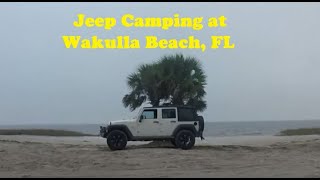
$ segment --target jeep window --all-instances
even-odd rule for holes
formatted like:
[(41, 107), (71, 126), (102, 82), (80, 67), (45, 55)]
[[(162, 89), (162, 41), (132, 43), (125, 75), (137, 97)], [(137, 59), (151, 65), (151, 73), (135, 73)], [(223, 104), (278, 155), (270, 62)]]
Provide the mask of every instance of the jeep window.
[(156, 110), (152, 109), (148, 110), (150, 109), (146, 110), (144, 110), (142, 114), (144, 120), (145, 119), (157, 119), (157, 110), (155, 109)]
[(166, 119), (171, 118), (176, 118), (176, 113), (175, 109), (162, 109), (162, 118)]
[(194, 121), (194, 110), (190, 108), (179, 108), (178, 111), (179, 117), (178, 121)]

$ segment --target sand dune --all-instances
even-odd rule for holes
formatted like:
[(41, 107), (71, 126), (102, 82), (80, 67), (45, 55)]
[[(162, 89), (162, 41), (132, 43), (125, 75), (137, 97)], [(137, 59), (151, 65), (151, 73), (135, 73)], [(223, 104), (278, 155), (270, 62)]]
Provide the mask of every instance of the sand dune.
[(288, 137), (268, 136), (251, 136), (216, 138), (208, 138), (204, 141), (197, 141), (196, 146), (191, 150), (186, 151), (173, 148), (170, 144), (154, 142), (130, 142), (126, 150), (120, 151), (110, 151), (106, 145), (105, 139), (97, 137), (55, 137), (33, 136), (0, 136), (0, 177), (320, 177), (320, 136), (314, 135), (310, 136), (292, 136)]

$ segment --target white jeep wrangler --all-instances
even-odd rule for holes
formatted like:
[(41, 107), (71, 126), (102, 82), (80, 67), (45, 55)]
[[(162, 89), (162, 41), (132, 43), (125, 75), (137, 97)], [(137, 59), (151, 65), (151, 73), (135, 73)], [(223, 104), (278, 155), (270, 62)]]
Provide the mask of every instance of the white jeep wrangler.
[(137, 118), (130, 120), (111, 121), (106, 127), (100, 126), (100, 136), (107, 139), (107, 144), (111, 150), (121, 150), (125, 148), (127, 144), (127, 141), (142, 141), (165, 140), (170, 140), (174, 146), (183, 149), (189, 149), (193, 147), (195, 143), (195, 137), (199, 137), (203, 140), (204, 121), (202, 116), (198, 116), (194, 108), (183, 106), (162, 106), (158, 107), (143, 107), (138, 114)]

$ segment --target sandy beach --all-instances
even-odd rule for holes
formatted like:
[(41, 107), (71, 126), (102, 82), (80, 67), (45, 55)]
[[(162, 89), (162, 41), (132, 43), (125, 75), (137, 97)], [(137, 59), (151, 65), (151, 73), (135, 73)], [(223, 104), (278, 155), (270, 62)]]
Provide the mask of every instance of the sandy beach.
[(198, 140), (195, 147), (191, 150), (182, 150), (173, 148), (170, 144), (154, 142), (129, 142), (126, 150), (118, 151), (110, 151), (105, 143), (105, 139), (98, 137), (57, 137), (35, 136), (0, 136), (0, 177), (320, 177), (320, 136), (316, 135), (310, 135), (306, 136), (249, 136), (210, 138), (210, 136), (203, 141)]

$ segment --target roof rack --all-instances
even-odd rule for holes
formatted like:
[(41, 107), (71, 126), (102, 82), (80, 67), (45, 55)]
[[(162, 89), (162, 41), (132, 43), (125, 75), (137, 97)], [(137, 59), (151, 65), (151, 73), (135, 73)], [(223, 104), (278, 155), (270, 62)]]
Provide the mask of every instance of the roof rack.
[(163, 105), (159, 106), (147, 107), (142, 107), (145, 108), (158, 108), (167, 107), (171, 107), (186, 108), (196, 108), (192, 106), (182, 105), (175, 105), (169, 104), (171, 105)]

